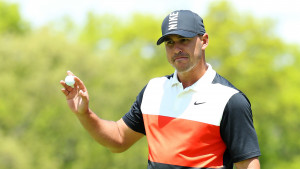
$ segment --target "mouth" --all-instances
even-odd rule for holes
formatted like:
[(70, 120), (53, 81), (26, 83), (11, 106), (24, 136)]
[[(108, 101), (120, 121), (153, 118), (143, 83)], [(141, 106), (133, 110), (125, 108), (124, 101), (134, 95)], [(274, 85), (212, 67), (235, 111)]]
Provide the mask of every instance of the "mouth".
[(173, 59), (174, 63), (176, 61), (183, 61), (188, 59), (189, 57), (189, 55), (187, 54), (181, 54), (179, 55), (175, 55), (174, 54)]
[(175, 58), (174, 59), (174, 63), (176, 61), (180, 62), (188, 59), (188, 57), (177, 57)]

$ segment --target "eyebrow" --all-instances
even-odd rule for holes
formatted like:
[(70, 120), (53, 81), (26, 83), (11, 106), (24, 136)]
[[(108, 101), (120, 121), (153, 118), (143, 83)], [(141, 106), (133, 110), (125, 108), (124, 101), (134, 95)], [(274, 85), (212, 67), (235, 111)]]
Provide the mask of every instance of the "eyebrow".
[[(188, 40), (188, 37), (184, 37), (180, 35), (174, 35), (179, 39), (187, 38)], [(166, 41), (173, 40), (169, 37), (171, 36), (166, 36), (168, 37), (165, 37), (164, 41)]]

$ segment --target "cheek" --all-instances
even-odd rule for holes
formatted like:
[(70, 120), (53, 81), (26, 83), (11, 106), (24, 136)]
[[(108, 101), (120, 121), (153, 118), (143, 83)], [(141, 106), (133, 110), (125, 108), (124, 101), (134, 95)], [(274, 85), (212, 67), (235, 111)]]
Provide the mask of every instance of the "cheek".
[(171, 56), (167, 54), (166, 57), (167, 57), (167, 61), (171, 64), (174, 64), (171, 62), (173, 62), (171, 58), (173, 57), (169, 57)]
[(172, 52), (170, 50), (166, 49), (166, 56), (168, 61), (170, 62), (172, 57)]
[(200, 57), (201, 57), (201, 50), (200, 46), (196, 46), (195, 50), (194, 51), (194, 55)]

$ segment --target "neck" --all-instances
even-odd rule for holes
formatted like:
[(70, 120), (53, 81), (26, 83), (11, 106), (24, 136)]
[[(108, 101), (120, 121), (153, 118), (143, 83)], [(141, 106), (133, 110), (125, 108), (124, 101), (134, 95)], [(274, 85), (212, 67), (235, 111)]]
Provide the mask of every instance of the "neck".
[(184, 88), (188, 87), (192, 85), (200, 79), (205, 73), (208, 68), (206, 62), (201, 62), (201, 63), (191, 70), (184, 72), (177, 72), (177, 76), (178, 80), (182, 83), (183, 87)]

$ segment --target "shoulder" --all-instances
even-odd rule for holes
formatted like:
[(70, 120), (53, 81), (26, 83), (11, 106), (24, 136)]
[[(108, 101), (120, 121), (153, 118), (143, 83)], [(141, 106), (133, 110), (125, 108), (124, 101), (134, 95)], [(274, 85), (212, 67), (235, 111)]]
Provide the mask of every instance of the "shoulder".
[(225, 78), (217, 73), (216, 74), (212, 82), (212, 84), (218, 84), (231, 88), (238, 90), (236, 87)]
[(171, 78), (172, 80), (173, 74), (169, 75), (165, 75), (167, 76), (153, 78), (150, 80), (149, 81), (140, 92), (137, 97), (136, 100), (139, 105), (140, 105), (142, 101), (145, 94), (146, 93), (153, 92), (153, 90), (157, 89), (159, 85), (160, 86), (164, 86), (162, 85), (165, 84), (166, 81), (170, 81)]
[(232, 95), (228, 101), (227, 105), (232, 106), (236, 106), (243, 105), (250, 106), (250, 102), (246, 95), (240, 90), (237, 88), (230, 82), (228, 80), (217, 73), (213, 81), (212, 80), (212, 84), (223, 86), (223, 90), (225, 88), (227, 88), (227, 90), (235, 91)]
[(161, 82), (170, 81), (173, 79), (174, 74), (170, 74), (172, 75), (166, 75), (161, 77), (157, 77), (150, 79), (149, 83), (147, 84), (152, 83), (157, 83)]
[(250, 101), (248, 99), (243, 93), (240, 92), (235, 94), (229, 99), (225, 108), (223, 117), (224, 119), (228, 118), (236, 122), (239, 121), (247, 121), (252, 123), (252, 113)]
[(173, 79), (173, 74), (169, 75), (168, 75), (160, 77), (153, 78), (148, 82), (147, 86), (146, 91), (149, 90), (153, 90), (161, 88), (163, 88), (170, 85), (172, 83)]

